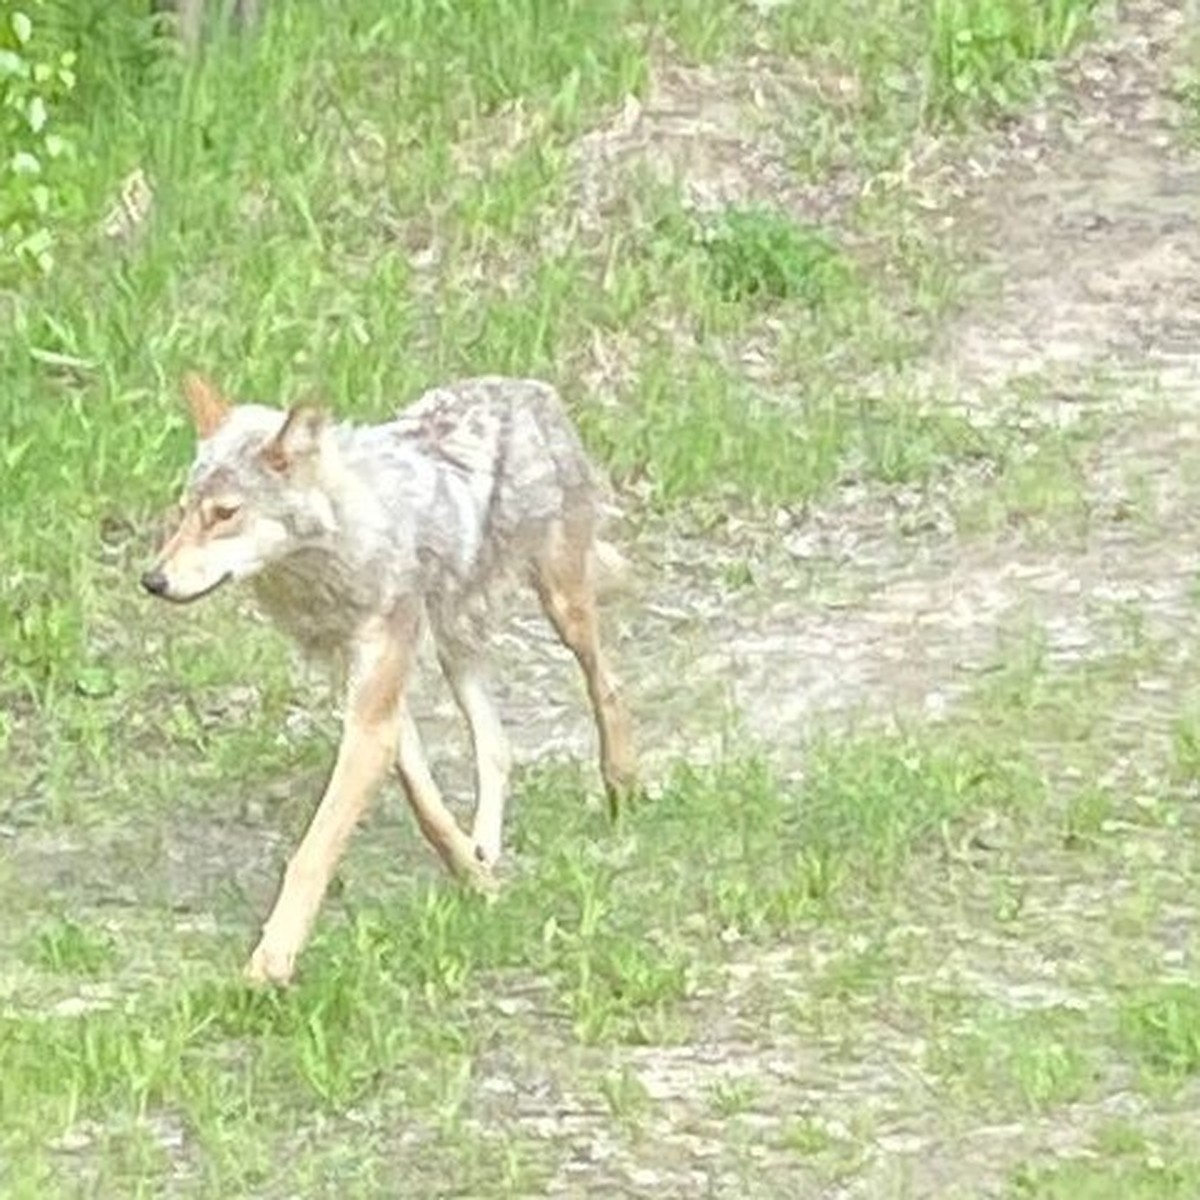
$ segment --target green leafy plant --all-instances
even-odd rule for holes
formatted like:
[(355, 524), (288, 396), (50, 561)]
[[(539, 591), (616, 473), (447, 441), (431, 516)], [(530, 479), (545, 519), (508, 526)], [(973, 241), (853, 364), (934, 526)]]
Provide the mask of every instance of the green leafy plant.
[(29, 962), (50, 971), (65, 975), (76, 974), (90, 977), (100, 975), (114, 963), (114, 940), (103, 930), (97, 930), (65, 916), (50, 919), (25, 946), (23, 957)]
[(54, 264), (54, 218), (60, 206), (65, 182), (59, 168), (73, 150), (70, 141), (54, 129), (54, 109), (75, 86), (75, 53), (70, 51), (55, 52), (41, 48), (33, 18), (23, 9), (13, 9), (0, 18), (0, 147), (0, 278), (30, 270), (48, 273)]
[(1085, 33), (1096, 0), (937, 0), (932, 7), (932, 25), (930, 45), (928, 115), (935, 120), (955, 120), (971, 109), (1003, 109), (1024, 98), (1034, 85), (1036, 64), (1064, 53)]
[(763, 206), (735, 206), (702, 218), (673, 214), (658, 226), (669, 258), (673, 252), (699, 254), (707, 286), (725, 302), (769, 302), (799, 299), (813, 306), (823, 305), (846, 291), (850, 270), (830, 238), (817, 228), (799, 224), (783, 213)]

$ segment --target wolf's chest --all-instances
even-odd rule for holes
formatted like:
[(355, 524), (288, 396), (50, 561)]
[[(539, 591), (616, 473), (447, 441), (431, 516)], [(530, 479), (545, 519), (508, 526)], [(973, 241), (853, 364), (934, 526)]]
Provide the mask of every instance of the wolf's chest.
[(322, 657), (336, 656), (346, 646), (365, 617), (375, 607), (375, 599), (365, 581), (344, 578), (328, 563), (297, 561), (264, 573), (253, 580), (253, 589), (258, 606), (269, 620), (294, 639), (309, 653)]

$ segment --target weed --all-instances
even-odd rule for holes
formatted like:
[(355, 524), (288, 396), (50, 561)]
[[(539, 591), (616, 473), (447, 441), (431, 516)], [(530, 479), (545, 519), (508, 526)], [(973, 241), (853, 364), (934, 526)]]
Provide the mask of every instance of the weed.
[(1121, 1006), (1120, 1023), (1125, 1040), (1141, 1061), (1153, 1072), (1169, 1079), (1177, 1080), (1200, 1071), (1200, 988), (1190, 984), (1173, 983), (1146, 987), (1128, 997)]
[(713, 1110), (722, 1118), (731, 1118), (750, 1111), (759, 1097), (759, 1086), (754, 1079), (732, 1077), (719, 1080), (713, 1086), (711, 1095)]
[(1176, 90), (1177, 96), (1185, 106), (1185, 110), (1189, 115), (1189, 128), (1191, 139), (1195, 143), (1200, 137), (1200, 40), (1193, 39), (1193, 46), (1190, 66), (1179, 81)]
[(962, 528), (969, 530), (992, 530), (1017, 527), (1027, 530), (1032, 534), (1044, 533), (1048, 540), (1061, 538), (1065, 530), (1085, 530), (1090, 515), (1085, 492), (1083, 472), (1078, 459), (1079, 436), (1047, 435), (1030, 448), (1008, 448), (1004, 435), (994, 435), (990, 443), (997, 455), (998, 476), (994, 486), (973, 496), (959, 507), (957, 515)]
[(1033, 87), (1036, 66), (1065, 52), (1084, 34), (1096, 0), (936, 0), (931, 9), (928, 114), (936, 119), (958, 119), (979, 106), (1002, 109), (1027, 96)]
[(1095, 843), (1101, 838), (1114, 812), (1114, 799), (1111, 793), (1095, 787), (1085, 787), (1072, 795), (1067, 802), (1063, 824), (1063, 842), (1069, 848), (1086, 847)]
[(102, 931), (85, 927), (65, 915), (45, 924), (26, 944), (24, 957), (31, 963), (61, 974), (73, 975), (97, 976), (113, 965), (115, 954), (114, 940)]
[(1172, 728), (1173, 772), (1179, 780), (1194, 784), (1200, 777), (1200, 717), (1193, 711), (1188, 711), (1176, 719)]
[(811, 1118), (802, 1118), (791, 1121), (780, 1139), (782, 1147), (792, 1152), (805, 1157), (819, 1155), (831, 1149), (837, 1142), (826, 1127)]
[(952, 1086), (992, 1107), (1002, 1100), (1019, 1109), (1039, 1111), (1083, 1097), (1093, 1077), (1086, 1057), (1079, 1051), (1082, 1017), (1064, 1009), (1017, 1015), (987, 1009), (973, 1017), (965, 1028), (939, 1043), (933, 1053), (934, 1069)]
[(11, 8), (0, 21), (0, 135), (5, 147), (5, 158), (0, 170), (0, 286), (30, 267), (47, 274), (53, 266), (57, 223), (66, 204), (67, 179), (62, 167), (74, 147), (59, 129), (57, 108), (75, 85), (75, 52), (44, 47), (41, 4), (33, 7), (36, 23), (24, 9)]
[(1147, 1155), (1142, 1161), (1102, 1162), (1077, 1161), (1045, 1166), (1027, 1166), (1015, 1173), (1008, 1195), (1014, 1200), (1106, 1200), (1118, 1196), (1132, 1200), (1183, 1200), (1194, 1195), (1200, 1186), (1200, 1163), (1181, 1152), (1168, 1158), (1155, 1154)]
[(619, 1070), (607, 1073), (601, 1081), (600, 1088), (609, 1112), (627, 1128), (636, 1129), (648, 1112), (652, 1103), (648, 1091), (635, 1073), (626, 1066)]
[(691, 236), (704, 255), (710, 285), (725, 302), (737, 303), (748, 300), (771, 301), (798, 299), (813, 307), (825, 303), (830, 294), (845, 288), (849, 268), (828, 237), (819, 230), (801, 226), (778, 212), (760, 208), (729, 208), (695, 224)]

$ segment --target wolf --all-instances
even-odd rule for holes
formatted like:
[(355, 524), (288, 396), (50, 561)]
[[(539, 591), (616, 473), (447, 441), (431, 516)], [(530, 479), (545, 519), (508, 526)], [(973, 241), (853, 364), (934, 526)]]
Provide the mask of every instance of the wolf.
[[(369, 426), (335, 422), (323, 407), (303, 403), (288, 410), (228, 400), (210, 380), (193, 371), (182, 382), (198, 442), (173, 529), (140, 581), (146, 593), (177, 604), (193, 603), (225, 586), (246, 580), (264, 614), (310, 653), (338, 668), (345, 687), (342, 736), (332, 773), (300, 845), (287, 863), (278, 895), (245, 971), (250, 981), (283, 985), (290, 982), (335, 869), (358, 822), (393, 762), (421, 831), (453, 874), (487, 891), (494, 886), (511, 758), (506, 735), (488, 690), (483, 650), (505, 582), (530, 583), (549, 622), (581, 668), (599, 736), (600, 769), (613, 812), (638, 786), (629, 715), (602, 645), (597, 614), (597, 582), (620, 558), (600, 535), (609, 497), (554, 387), (536, 380), (483, 376), (434, 387), (387, 423)], [(475, 811), (469, 837), (442, 801), (405, 696), (420, 641), (426, 632), (470, 734), (475, 768)]]

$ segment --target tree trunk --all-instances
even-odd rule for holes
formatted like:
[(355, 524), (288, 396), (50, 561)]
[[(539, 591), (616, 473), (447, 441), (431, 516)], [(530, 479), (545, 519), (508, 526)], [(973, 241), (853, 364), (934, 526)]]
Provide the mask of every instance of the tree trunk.
[[(192, 53), (198, 48), (204, 31), (206, 9), (227, 8), (223, 3), (219, 5), (211, 0), (152, 0), (152, 7), (155, 12), (174, 11), (180, 40), (187, 52)], [(250, 29), (257, 24), (263, 0), (234, 0), (231, 16), (237, 29)]]

